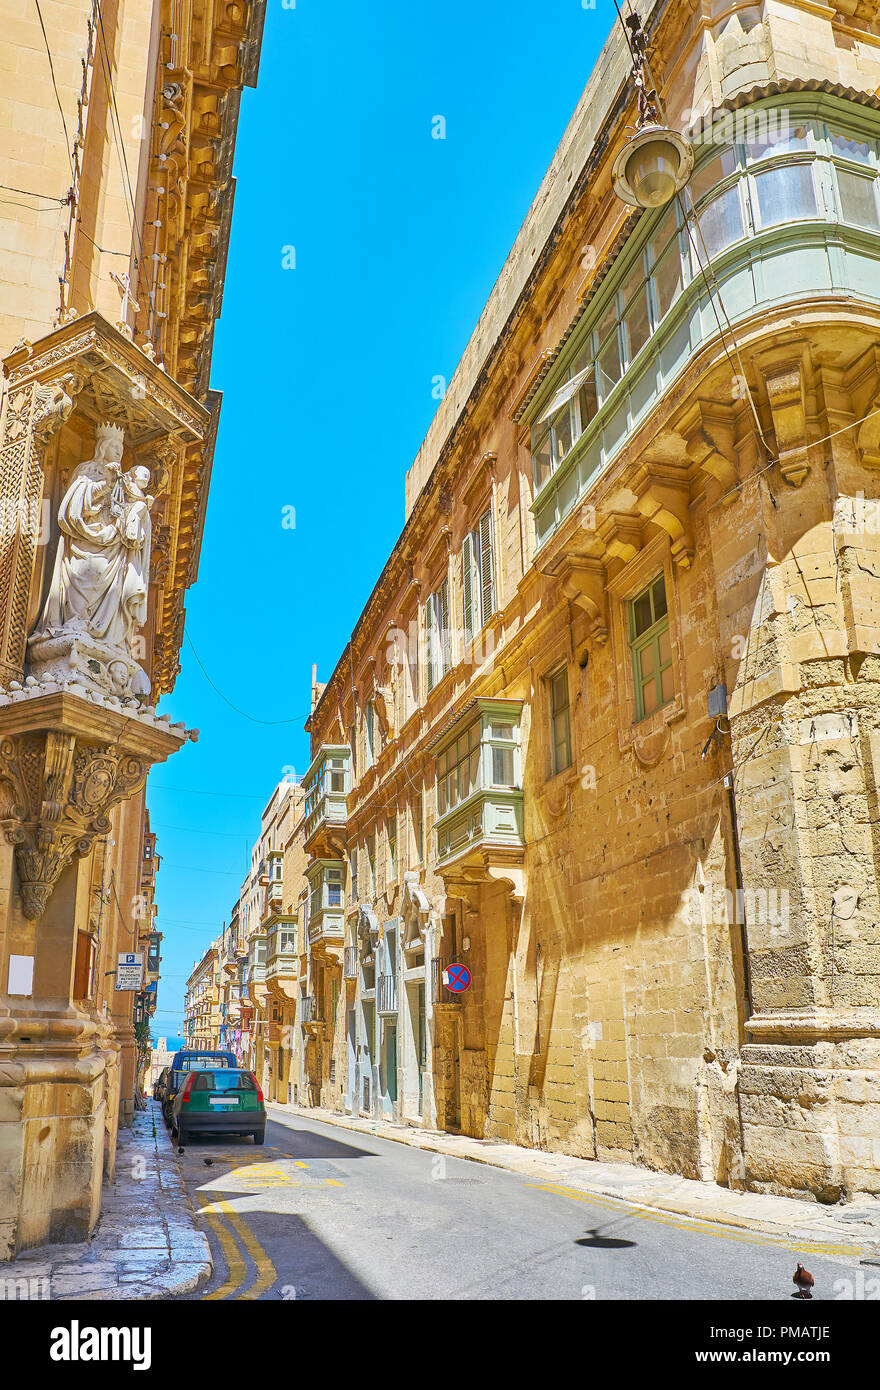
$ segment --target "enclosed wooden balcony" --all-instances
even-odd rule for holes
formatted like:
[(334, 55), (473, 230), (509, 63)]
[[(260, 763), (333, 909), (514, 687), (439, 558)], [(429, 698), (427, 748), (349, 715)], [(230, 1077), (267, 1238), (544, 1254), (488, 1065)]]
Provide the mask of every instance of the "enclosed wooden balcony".
[(474, 868), (521, 862), (524, 847), (520, 728), (522, 704), (516, 701), (479, 699), (470, 702), (441, 733), (431, 748), (436, 758), (438, 820), (435, 825), (437, 864), (440, 873), (449, 866)]
[(304, 847), (309, 852), (318, 853), (328, 844), (325, 837), (344, 825), (347, 817), (347, 798), (350, 788), (350, 749), (343, 745), (323, 745), (303, 778), (302, 784), (305, 797), (304, 810)]

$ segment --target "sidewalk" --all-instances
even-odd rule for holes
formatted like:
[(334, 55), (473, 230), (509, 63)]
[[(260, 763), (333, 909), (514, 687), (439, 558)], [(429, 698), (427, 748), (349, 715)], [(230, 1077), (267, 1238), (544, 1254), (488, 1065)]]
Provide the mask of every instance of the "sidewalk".
[(830, 1253), (850, 1254), (872, 1263), (880, 1263), (880, 1201), (865, 1200), (831, 1207), (809, 1201), (734, 1190), (713, 1183), (691, 1180), (622, 1163), (585, 1160), (560, 1153), (535, 1150), (504, 1143), (421, 1128), (398, 1122), (358, 1118), (323, 1109), (269, 1102), (267, 1111), (294, 1115), (427, 1150), (507, 1169), (539, 1182), (581, 1193), (620, 1200), (634, 1207), (672, 1213), (701, 1223), (715, 1223), (767, 1234), (797, 1243), (805, 1249), (818, 1247)]
[(0, 1299), (103, 1300), (155, 1300), (190, 1292), (211, 1275), (213, 1269), (208, 1238), (195, 1227), (193, 1212), (158, 1104), (148, 1100), (146, 1111), (136, 1112), (132, 1126), (119, 1131), (115, 1180), (105, 1187), (102, 1211), (95, 1233), (87, 1243), (44, 1246), (22, 1253), (16, 1261), (0, 1265)]

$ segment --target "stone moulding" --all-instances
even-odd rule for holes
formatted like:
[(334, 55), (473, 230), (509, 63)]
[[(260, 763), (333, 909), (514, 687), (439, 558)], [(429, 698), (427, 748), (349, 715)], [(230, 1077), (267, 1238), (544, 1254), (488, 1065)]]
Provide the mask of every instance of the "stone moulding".
[(34, 922), (42, 916), (61, 873), (76, 858), (88, 854), (96, 837), (110, 831), (109, 810), (142, 788), (150, 768), (178, 749), (187, 736), (182, 726), (171, 727), (150, 716), (113, 710), (63, 691), (5, 706), (0, 717), (0, 822), (8, 842), (14, 845), (24, 916)]

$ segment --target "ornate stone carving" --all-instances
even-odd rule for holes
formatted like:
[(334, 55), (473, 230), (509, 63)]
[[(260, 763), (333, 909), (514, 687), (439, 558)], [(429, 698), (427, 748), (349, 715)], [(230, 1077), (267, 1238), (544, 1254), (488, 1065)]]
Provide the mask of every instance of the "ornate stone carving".
[(150, 471), (139, 464), (122, 474), (123, 432), (116, 424), (98, 425), (94, 457), (76, 468), (59, 507), (58, 520), (60, 532), (50, 586), (41, 617), (27, 647), (33, 675), (63, 683), (75, 678), (87, 687), (115, 694), (145, 696), (150, 690), (149, 678), (133, 657), (134, 632), (146, 621), (151, 537), (150, 509), (154, 498), (146, 492)]
[(14, 845), (24, 915), (30, 920), (40, 919), (61, 872), (73, 858), (87, 855), (96, 836), (109, 831), (108, 809), (143, 786), (150, 763), (115, 749), (78, 741), (75, 735), (50, 729), (44, 733), (31, 732), (4, 739), (0, 745), (0, 778), (14, 789), (15, 801), (8, 809), (15, 817), (4, 824), (7, 840)]
[(0, 828), (14, 847), (24, 913), (31, 921), (40, 918), (62, 870), (77, 856), (88, 854), (96, 837), (110, 831), (109, 810), (141, 789), (151, 766), (167, 758), (191, 734), (133, 703), (127, 710), (96, 695), (91, 700), (65, 691), (46, 692), (33, 684), (4, 698), (4, 721), (7, 732), (0, 742)]

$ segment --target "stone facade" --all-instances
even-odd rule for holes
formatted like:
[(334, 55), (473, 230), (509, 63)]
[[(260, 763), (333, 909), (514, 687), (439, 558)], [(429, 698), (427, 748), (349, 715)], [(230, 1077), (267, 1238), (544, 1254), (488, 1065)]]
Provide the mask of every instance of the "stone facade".
[[(643, 6), (652, 74), (670, 123), (693, 137), (697, 162), (682, 202), (646, 213), (626, 208), (612, 191), (611, 166), (636, 118), (628, 52), (620, 29), (611, 35), (409, 476), (406, 525), (310, 718), (313, 764), (304, 780), (310, 947), (321, 984), (307, 1043), (322, 1059), (301, 1101), (417, 1120), (470, 1134), (823, 1200), (880, 1189), (880, 905), (877, 898), (878, 560), (880, 165), (880, 55), (873, 2), (834, 11), (791, 0), (735, 8), (710, 3), (696, 11), (680, 2)], [(471, 988), (454, 996), (442, 970), (455, 960), (469, 967)]]
[[(189, 734), (155, 711), (178, 672), (186, 590), (196, 576), (220, 399), (208, 386), (213, 324), (219, 310), (233, 190), (231, 167), (241, 87), (255, 81), (263, 14), (260, 0), (207, 9), (189, 0), (122, 1), (99, 8), (89, 0), (58, 0), (45, 15), (45, 36), (33, 5), (3, 0), (3, 184), (18, 191), (0, 205), (0, 346), (3, 366), (0, 412), (0, 935), (0, 1260), (44, 1241), (83, 1240), (98, 1219), (103, 1177), (113, 1174), (118, 1124), (131, 1121), (137, 1077), (133, 992), (113, 989), (118, 956), (156, 947), (149, 831), (143, 792), (149, 768), (177, 751)], [(58, 513), (77, 504), (78, 479), (113, 516), (111, 544), (135, 541), (142, 591), (131, 612), (114, 603), (106, 641), (93, 611), (73, 615), (69, 579), (56, 562), (64, 544)], [(117, 469), (112, 501), (106, 496), (111, 467)]]

